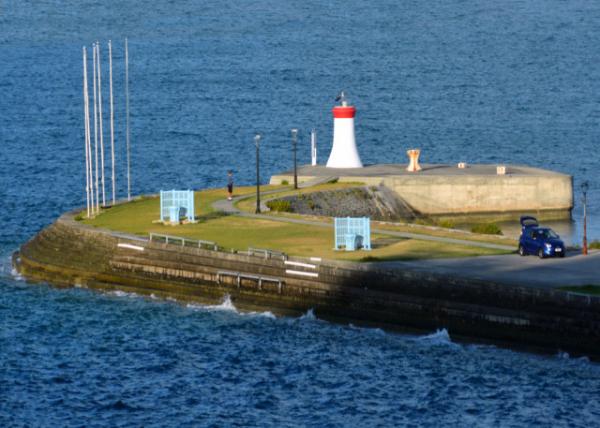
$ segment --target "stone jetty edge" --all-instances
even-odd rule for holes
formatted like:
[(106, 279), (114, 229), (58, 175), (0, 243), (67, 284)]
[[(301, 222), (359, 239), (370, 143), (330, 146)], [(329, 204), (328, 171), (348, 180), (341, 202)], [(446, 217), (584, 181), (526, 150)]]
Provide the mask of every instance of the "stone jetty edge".
[(13, 263), (18, 272), (31, 282), (45, 282), (61, 287), (84, 287), (92, 289), (115, 290), (209, 304), (221, 302), (227, 294), (240, 310), (268, 310), (279, 315), (299, 315), (312, 308), (320, 319), (381, 327), (393, 330), (429, 332), (445, 327), (454, 339), (491, 343), (507, 347), (552, 353), (562, 351), (600, 361), (600, 298), (559, 291), (508, 285), (447, 275), (378, 266), (374, 263), (357, 263), (292, 257), (288, 259), (196, 248), (153, 242), (141, 237), (89, 226), (74, 220), (75, 211), (63, 215), (24, 244), (13, 256)]

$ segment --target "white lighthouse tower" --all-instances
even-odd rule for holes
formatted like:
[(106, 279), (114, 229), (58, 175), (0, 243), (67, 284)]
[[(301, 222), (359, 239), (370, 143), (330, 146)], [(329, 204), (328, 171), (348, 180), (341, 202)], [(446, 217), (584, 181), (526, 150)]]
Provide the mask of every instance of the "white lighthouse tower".
[(354, 119), (356, 111), (355, 106), (349, 106), (342, 91), (340, 95), (336, 100), (341, 100), (341, 105), (333, 108), (334, 123), (333, 146), (326, 166), (330, 168), (362, 168), (363, 166), (356, 145), (354, 127)]

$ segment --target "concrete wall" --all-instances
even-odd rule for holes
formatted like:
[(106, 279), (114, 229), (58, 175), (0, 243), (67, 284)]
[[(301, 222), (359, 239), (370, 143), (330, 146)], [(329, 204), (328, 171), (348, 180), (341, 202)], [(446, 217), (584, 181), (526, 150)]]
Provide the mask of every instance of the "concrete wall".
[[(378, 177), (368, 176), (339, 176), (339, 182), (358, 182), (376, 186), (382, 183), (416, 211), (429, 216), (467, 216), (488, 215), (496, 219), (513, 219), (524, 213), (537, 214), (542, 220), (557, 219), (569, 219), (573, 205), (572, 177), (562, 174), (542, 172), (538, 175), (433, 175), (394, 175)], [(278, 184), (283, 180), (289, 181), (289, 177), (283, 175), (272, 177), (271, 184)], [(300, 177), (300, 181), (309, 181), (315, 177)]]

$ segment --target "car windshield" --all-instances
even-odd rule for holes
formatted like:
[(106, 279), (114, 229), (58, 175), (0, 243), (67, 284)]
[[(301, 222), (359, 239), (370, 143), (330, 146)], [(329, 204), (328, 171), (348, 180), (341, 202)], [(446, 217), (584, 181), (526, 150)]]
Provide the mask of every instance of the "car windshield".
[(545, 239), (554, 239), (558, 238), (558, 235), (551, 229), (540, 229), (542, 230), (538, 230), (538, 236)]

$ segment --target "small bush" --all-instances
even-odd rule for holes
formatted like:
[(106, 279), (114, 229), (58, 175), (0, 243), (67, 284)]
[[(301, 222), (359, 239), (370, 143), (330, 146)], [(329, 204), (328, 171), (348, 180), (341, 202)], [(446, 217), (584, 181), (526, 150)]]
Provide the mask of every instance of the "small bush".
[(476, 233), (482, 234), (497, 235), (502, 235), (502, 231), (500, 227), (495, 223), (487, 223), (483, 224), (479, 224), (475, 225), (471, 228), (471, 232)]
[(381, 259), (375, 256), (366, 256), (362, 258), (359, 260), (362, 262), (377, 262), (381, 261)]
[(328, 181), (327, 184), (334, 184), (338, 182), (338, 178), (334, 178), (334, 179)]
[(289, 181), (287, 180), (282, 180), (281, 183), (281, 185), (289, 185)]
[(75, 216), (74, 219), (76, 221), (81, 221), (83, 220), (83, 216), (80, 214), (79, 214)]
[(592, 249), (600, 249), (600, 241), (598, 240), (594, 240), (589, 244), (589, 248)]
[(280, 212), (292, 212), (292, 210), (290, 202), (286, 200), (273, 200), (266, 202), (267, 207), (271, 210), (273, 211)]
[(453, 221), (449, 220), (442, 220), (437, 223), (438, 228), (439, 227), (453, 229), (457, 226), (456, 225)]
[(424, 226), (430, 226), (434, 225), (434, 223), (431, 219), (424, 217), (420, 217), (422, 218), (416, 218), (413, 222), (414, 224)]

